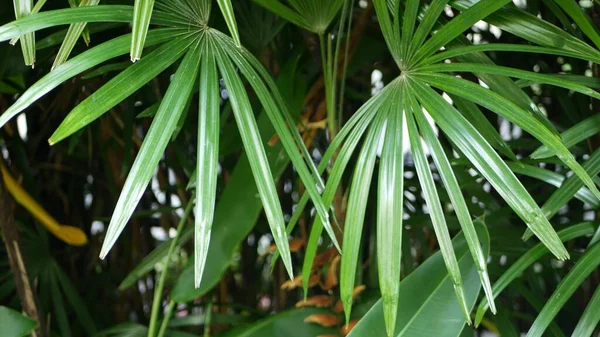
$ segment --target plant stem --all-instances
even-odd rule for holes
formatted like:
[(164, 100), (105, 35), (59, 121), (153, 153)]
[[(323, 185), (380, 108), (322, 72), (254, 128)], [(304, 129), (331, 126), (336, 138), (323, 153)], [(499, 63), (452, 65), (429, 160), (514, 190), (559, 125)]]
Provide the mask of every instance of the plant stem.
[(171, 300), (168, 305), (167, 311), (161, 324), (157, 337), (163, 337), (166, 331), (169, 322), (172, 315), (175, 304), (176, 303), (172, 300)]
[(212, 317), (212, 301), (208, 303), (206, 309), (204, 327), (204, 332), (203, 337), (210, 337), (210, 329)]
[[(172, 240), (167, 255), (164, 260), (164, 266), (160, 276), (160, 278), (155, 290), (152, 307), (151, 315), (148, 332), (148, 337), (154, 337), (158, 318), (158, 312), (161, 307), (162, 292), (163, 290), (166, 278), (168, 266), (173, 252), (177, 244), (179, 236), (193, 207), (195, 198), (193, 196), (188, 203), (178, 225), (175, 237)], [(169, 304), (170, 309), (172, 312), (172, 300)], [(166, 317), (165, 320), (169, 320)]]

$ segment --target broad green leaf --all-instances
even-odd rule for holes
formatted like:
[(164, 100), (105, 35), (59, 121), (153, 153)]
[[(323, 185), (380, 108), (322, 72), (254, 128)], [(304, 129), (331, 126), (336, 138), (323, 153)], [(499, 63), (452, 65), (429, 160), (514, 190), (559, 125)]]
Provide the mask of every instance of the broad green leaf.
[[(400, 284), (399, 294), (398, 317), (393, 337), (435, 336), (440, 337), (458, 337), (465, 326), (464, 318), (459, 305), (454, 294), (452, 279), (447, 273), (441, 253), (437, 252), (404, 279)], [(470, 308), (475, 304), (479, 292), (480, 286), (477, 269), (469, 253), (468, 245), (463, 235), (459, 234), (454, 238), (452, 243), (459, 263), (461, 273), (464, 277), (465, 294)], [(380, 336), (386, 336), (382, 311), (382, 302), (380, 299), (358, 323), (347, 337)], [(484, 226), (478, 224), (476, 228), (486, 256), (489, 251), (489, 236)]]
[(234, 10), (230, 0), (217, 0), (219, 7), (227, 25), (233, 39), (237, 47), (241, 47), (241, 44), (237, 27)]
[(8, 337), (23, 337), (29, 335), (37, 326), (37, 322), (28, 317), (24, 316), (20, 313), (16, 311), (4, 306), (0, 306), (0, 327), (2, 327), (2, 332), (3, 336)]
[(560, 283), (548, 301), (547, 301), (542, 310), (536, 318), (527, 334), (527, 337), (541, 337), (548, 326), (552, 321), (565, 303), (592, 271), (596, 269), (600, 263), (600, 244), (597, 243), (586, 250), (585, 254), (579, 259), (567, 275)]
[(123, 230), (136, 207), (150, 180), (176, 127), (177, 123), (192, 90), (199, 66), (200, 54), (198, 46), (190, 48), (177, 70), (173, 79), (162, 101), (158, 111), (146, 136), (125, 182), (111, 219), (99, 257), (104, 258), (112, 247)]
[(378, 111), (374, 121), (370, 127), (359, 155), (355, 167), (350, 188), (346, 218), (344, 229), (343, 244), (344, 250), (341, 258), (340, 281), (340, 295), (343, 305), (347, 323), (349, 322), (353, 299), (353, 294), (357, 269), (360, 265), (359, 257), (359, 253), (368, 198), (375, 164), (377, 157), (377, 152), (384, 130), (383, 128), (385, 119), (389, 113), (389, 108), (382, 111)]
[[(21, 46), (24, 61), (25, 65), (34, 67), (35, 59), (36, 55), (35, 54), (35, 36), (33, 32), (29, 32), (24, 34), (20, 36)], [(13, 0), (13, 4), (15, 13), (16, 20), (29, 16), (31, 13), (33, 5), (33, 0)]]
[[(588, 138), (599, 133), (600, 133), (600, 114), (597, 114), (578, 123), (561, 134), (561, 137), (566, 147), (571, 147)], [(542, 159), (547, 158), (553, 155), (553, 153), (547, 146), (543, 145), (531, 154), (530, 157), (534, 159)]]
[(489, 109), (511, 121), (552, 149), (559, 159), (575, 173), (594, 194), (600, 200), (600, 192), (590, 177), (565, 146), (559, 136), (557, 136), (542, 123), (528, 112), (504, 97), (475, 83), (444, 74), (436, 74), (425, 73), (417, 75), (425, 79), (428, 83), (443, 90), (463, 97)]
[[(44, 76), (21, 95), (15, 103), (0, 116), (0, 127), (4, 125), (16, 115), (30, 106), (40, 98), (72, 77), (112, 58), (125, 54), (129, 51), (129, 46), (132, 35), (125, 35), (106, 42), (83, 53), (77, 56), (58, 67), (51, 73)], [(149, 32), (147, 45), (155, 45), (166, 41), (182, 31), (171, 29), (157, 29)]]
[(443, 211), (429, 164), (422, 147), (421, 140), (414, 117), (422, 108), (413, 97), (409, 96), (410, 104), (406, 116), (412, 156), (422, 191), (429, 213), (435, 233), (444, 261), (446, 267), (451, 277), (458, 302), (468, 324), (472, 324), (469, 314), (469, 308), (465, 296), (462, 279), (455, 253), (453, 249), (450, 236)]
[(191, 37), (180, 37), (166, 43), (155, 50), (143, 60), (129, 67), (118, 75), (113, 78), (78, 105), (66, 116), (57, 129), (52, 135), (49, 140), (50, 144), (54, 144), (64, 139), (93, 121), (125, 99), (151, 80), (180, 58), (188, 48), (195, 40)]
[(305, 323), (304, 321), (309, 315), (326, 314), (331, 314), (331, 312), (322, 309), (308, 308), (302, 308), (300, 309), (293, 309), (275, 314), (269, 317), (252, 324), (251, 325), (237, 327), (216, 336), (221, 337), (303, 337), (324, 335), (335, 333), (334, 328), (325, 328), (317, 324)]
[(496, 313), (496, 309), (493, 301), (492, 292), (489, 276), (487, 269), (487, 262), (480, 243), (478, 239), (475, 227), (459, 184), (455, 176), (450, 163), (438, 139), (421, 109), (415, 111), (415, 116), (423, 137), (430, 151), (439, 173), (445, 188), (451, 200), (454, 209), (466, 239), (474, 261), (480, 276), (480, 280), (484, 290), (486, 297), (490, 300), (492, 313)]
[(499, 9), (505, 6), (511, 0), (482, 0), (465, 10), (455, 18), (438, 30), (431, 39), (424, 43), (422, 47), (418, 49), (415, 55), (411, 61), (412, 64), (416, 64), (424, 58), (431, 55), (461, 34), (480, 20), (485, 18)]
[(141, 57), (152, 14), (154, 4), (154, 0), (135, 0), (133, 14), (132, 34), (130, 58), (132, 62), (138, 61)]
[(600, 288), (597, 288), (594, 293), (591, 299), (587, 305), (583, 314), (577, 324), (571, 336), (574, 337), (587, 337), (591, 336), (598, 325), (600, 321)]
[(195, 262), (194, 266), (195, 274), (195, 287), (199, 288), (207, 257), (215, 206), (218, 166), (220, 102), (219, 80), (218, 73), (212, 49), (211, 43), (205, 43), (202, 52), (204, 56), (201, 62), (199, 81), (200, 94), (199, 99), (198, 126), (197, 167), (195, 221)]
[[(493, 298), (497, 298), (504, 289), (514, 280), (520, 276), (522, 272), (546, 254), (549, 253), (548, 249), (541, 243), (540, 243), (525, 253), (505, 271), (502, 275), (494, 284), (492, 288)], [(561, 241), (565, 242), (576, 238), (592, 234), (596, 228), (593, 222), (584, 222), (567, 228), (558, 232)], [(484, 297), (478, 306), (475, 318), (475, 326), (479, 326), (488, 308), (489, 304), (488, 299)]]
[(293, 280), (293, 270), (290, 251), (281, 207), (273, 180), (271, 171), (252, 110), (245, 88), (231, 61), (222, 50), (217, 49), (217, 62), (227, 88), (234, 115), (250, 164), (253, 174), (257, 183), (258, 190), (273, 237), (282, 256), (283, 261), (289, 276)]
[(404, 177), (403, 136), (403, 126), (404, 104), (400, 90), (396, 90), (396, 94), (392, 96), (393, 100), (390, 105), (385, 131), (385, 137), (380, 161), (378, 187), (377, 220), (377, 258), (379, 282), (383, 305), (384, 319), (388, 336), (393, 334), (393, 329), (396, 325), (396, 319), (398, 303), (398, 294), (400, 275), (402, 244), (403, 195), (404, 191), (403, 184)]
[[(85, 28), (86, 28), (87, 22), (80, 22), (78, 23), (74, 23), (70, 25), (66, 35), (62, 44), (59, 50), (52, 66), (51, 70), (53, 70), (57, 67), (65, 62), (68, 58), (77, 41), (82, 34)], [(79, 5), (80, 7), (89, 6), (96, 6), (101, 0), (82, 0)]]
[(423, 106), (431, 115), (437, 124), (475, 166), (511, 207), (549, 248), (559, 259), (567, 259), (569, 255), (552, 227), (540, 209), (531, 196), (498, 155), (473, 126), (468, 123), (460, 114), (432, 89), (417, 81), (411, 81), (411, 88)]

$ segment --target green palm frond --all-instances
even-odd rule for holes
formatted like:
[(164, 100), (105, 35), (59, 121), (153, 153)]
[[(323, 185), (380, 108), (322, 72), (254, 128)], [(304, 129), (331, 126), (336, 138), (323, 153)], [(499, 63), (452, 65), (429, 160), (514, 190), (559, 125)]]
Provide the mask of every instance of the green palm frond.
[[(200, 283), (209, 240), (212, 215), (214, 209), (218, 124), (212, 124), (218, 117), (218, 75), (215, 64), (225, 81), (234, 112), (273, 234), (291, 278), (293, 274), (290, 255), (282, 212), (253, 113), (240, 74), (235, 70), (238, 66), (258, 95), (293, 162), (308, 188), (309, 193), (329, 233), (335, 238), (329, 222), (329, 213), (321, 199), (318, 187), (323, 185), (312, 163), (308, 163), (303, 143), (298, 141), (297, 133), (269, 76), (251, 54), (240, 48), (236, 33), (233, 39), (208, 26), (211, 1), (164, 0), (154, 4), (144, 1), (136, 2), (135, 8), (109, 5), (85, 6), (28, 16), (29, 23), (9, 24), (0, 28), (0, 37), (5, 40), (40, 29), (62, 24), (97, 21), (106, 22), (123, 22), (134, 19), (134, 34), (119, 37), (93, 48), (57, 66), (53, 73), (60, 75), (48, 75), (34, 85), (10, 108), (0, 118), (0, 124), (4, 125), (17, 114), (64, 81), (111, 58), (127, 53), (127, 44), (131, 43), (132, 59), (138, 59), (144, 46), (154, 48), (150, 53), (124, 70), (82, 102), (68, 114), (50, 139), (51, 144), (61, 141), (92, 122), (143, 86), (167, 68), (177, 65), (177, 70), (169, 89), (160, 104), (127, 179), (111, 220), (100, 256), (105, 257), (125, 227), (148, 184), (192, 94), (195, 80), (199, 77), (201, 85), (201, 101), (199, 113), (206, 120), (199, 127), (200, 142), (213, 144), (212, 149), (206, 148), (198, 155), (199, 167), (197, 211), (203, 215), (196, 217), (196, 287)], [(150, 20), (150, 11), (155, 7), (152, 13), (152, 23), (166, 28), (153, 28), (145, 32), (145, 28)], [(229, 13), (231, 6), (223, 2), (221, 9)], [(236, 30), (230, 21), (230, 30)]]

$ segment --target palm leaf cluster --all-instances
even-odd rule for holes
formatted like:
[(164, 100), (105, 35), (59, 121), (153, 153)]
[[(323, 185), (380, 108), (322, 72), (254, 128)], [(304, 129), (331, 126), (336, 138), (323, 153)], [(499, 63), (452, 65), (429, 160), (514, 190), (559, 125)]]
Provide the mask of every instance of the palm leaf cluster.
[[(576, 225), (557, 233), (549, 221), (573, 196), (591, 205), (599, 204), (600, 192), (594, 179), (600, 169), (600, 155), (597, 150), (582, 166), (568, 148), (598, 132), (598, 117), (593, 116), (561, 134), (522, 88), (528, 85), (550, 85), (600, 100), (600, 94), (591, 88), (594, 84), (579, 77), (542, 73), (497, 65), (485, 54), (489, 52), (555, 55), (599, 63), (600, 52), (582, 40), (513, 6), (509, 0), (452, 1), (440, 0), (373, 1), (377, 20), (396, 69), (396, 77), (361, 106), (345, 124), (340, 121), (344, 74), (338, 71), (343, 39), (349, 34), (354, 1), (324, 1), (300, 0), (255, 2), (291, 23), (319, 36), (331, 142), (318, 167), (313, 163), (285, 103), (265, 67), (241, 45), (234, 8), (230, 0), (217, 1), (231, 37), (210, 26), (211, 1), (184, 0), (136, 0), (134, 6), (99, 5), (97, 1), (83, 1), (75, 8), (44, 12), (26, 0), (15, 0), (16, 21), (0, 27), (0, 41), (20, 39), (25, 63), (31, 66), (35, 57), (34, 31), (54, 26), (71, 24), (52, 71), (28, 89), (0, 118), (0, 127), (66, 80), (111, 59), (129, 53), (133, 63), (73, 109), (50, 138), (50, 144), (58, 143), (91, 123), (174, 64), (179, 64), (131, 169), (113, 213), (101, 254), (106, 256), (131, 217), (178, 125), (184, 123), (189, 102), (198, 91), (198, 138), (196, 170), (192, 177), (195, 188), (195, 285), (199, 288), (208, 252), (215, 207), (221, 106), (219, 79), (223, 81), (274, 240), (290, 278), (294, 273), (288, 239), (310, 199), (317, 210), (307, 243), (302, 275), (306, 292), (324, 228), (332, 245), (338, 249), (334, 203), (345, 173), (351, 173), (341, 248), (340, 290), (346, 321), (350, 320), (370, 190), (375, 188), (377, 246), (376, 257), (386, 335), (395, 335), (400, 302), (405, 183), (405, 165), (410, 162), (414, 166), (443, 261), (465, 321), (471, 324), (471, 308), (459, 262), (464, 259), (466, 249), (457, 257), (447, 222), (448, 213), (438, 191), (443, 187), (459, 224), (486, 297), (478, 307), (475, 323), (479, 325), (486, 310), (496, 313), (494, 300), (512, 279), (548, 251), (561, 262), (571, 257), (562, 242), (594, 232), (590, 223)], [(527, 227), (524, 238), (534, 235), (542, 242), (518, 260), (492, 287), (487, 265), (487, 241), (482, 244), (473, 214), (468, 206), (456, 173), (456, 166), (469, 166), (488, 182)], [(248, 94), (251, 89), (261, 103), (306, 189), (287, 227)], [(529, 133), (542, 144), (530, 157), (534, 160), (552, 159), (574, 173), (568, 178), (522, 161), (482, 112), (484, 108)], [(535, 321), (528, 335), (541, 336), (565, 301), (598, 264), (598, 245), (590, 245)], [(121, 36), (94, 47), (68, 60), (76, 40), (84, 33), (86, 22), (133, 22), (132, 34)], [(482, 19), (529, 42), (525, 44), (473, 44), (464, 33)], [(600, 35), (573, 1), (556, 0), (554, 5), (569, 15), (589, 40), (599, 47)], [(541, 208), (516, 175), (523, 175), (546, 181), (560, 187)], [(598, 319), (591, 308), (600, 298), (597, 292), (575, 331), (589, 336), (591, 324)], [(442, 15), (448, 5), (461, 13), (449, 20)], [(404, 153), (410, 147), (410, 158)]]

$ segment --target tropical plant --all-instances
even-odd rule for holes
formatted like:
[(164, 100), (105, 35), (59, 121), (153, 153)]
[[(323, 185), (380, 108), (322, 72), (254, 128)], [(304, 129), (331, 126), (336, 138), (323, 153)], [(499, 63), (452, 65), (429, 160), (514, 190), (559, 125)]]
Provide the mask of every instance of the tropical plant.
[[(0, 320), (16, 321), (14, 336), (55, 331), (61, 335), (136, 336), (183, 336), (218, 333), (227, 336), (316, 335), (465, 336), (490, 330), (503, 336), (592, 335), (600, 319), (598, 228), (595, 211), (600, 205), (600, 162), (597, 78), (600, 59), (597, 4), (562, 0), (548, 0), (514, 4), (507, 0), (409, 0), (337, 1), (293, 0), (217, 1), (218, 14), (210, 0), (136, 0), (133, 6), (125, 1), (73, 0), (66, 4), (14, 0), (15, 18), (1, 14), (0, 40), (21, 45), (22, 62), (35, 69), (14, 66), (18, 53), (2, 45), (0, 89), (4, 189), (0, 185), (0, 197), (10, 194), (27, 211), (13, 209), (6, 196), (0, 203), (8, 273), (0, 289), (7, 306), (20, 307), (38, 326), (4, 306)], [(126, 301), (134, 303), (118, 315), (93, 305), (93, 292), (111, 296), (108, 307)], [(80, 223), (80, 227), (60, 225), (44, 207)], [(39, 173), (38, 158), (66, 171)], [(53, 190), (63, 191), (63, 201), (47, 201)], [(37, 193), (32, 181), (50, 181), (46, 189)], [(85, 247), (66, 247), (48, 238), (48, 231), (67, 244)], [(70, 280), (80, 272), (88, 286)], [(318, 307), (284, 310), (295, 297), (297, 307)], [(26, 226), (32, 216), (44, 226)], [(71, 260), (61, 252), (77, 252)], [(76, 314), (81, 324), (69, 322)]]

